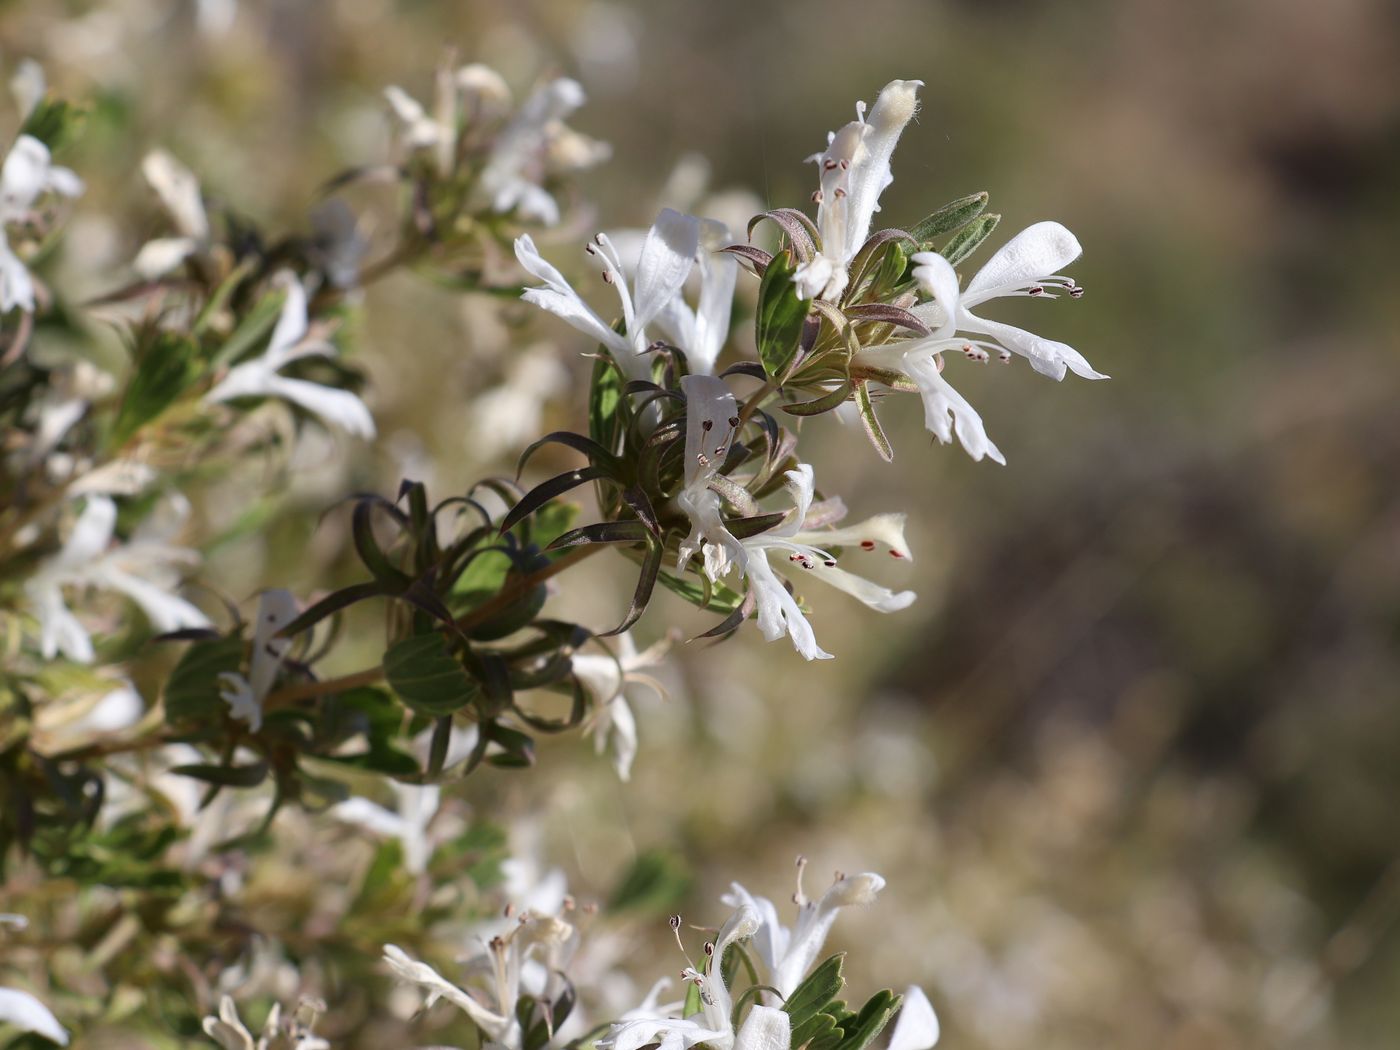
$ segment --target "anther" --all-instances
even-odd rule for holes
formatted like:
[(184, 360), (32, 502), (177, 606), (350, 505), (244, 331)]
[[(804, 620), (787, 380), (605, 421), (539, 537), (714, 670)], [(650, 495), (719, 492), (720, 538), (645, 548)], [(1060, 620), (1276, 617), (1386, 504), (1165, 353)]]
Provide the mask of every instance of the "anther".
[(1070, 297), (1074, 299), (1078, 299), (1082, 297), (1084, 293), (1084, 288), (1077, 286), (1072, 286), (1067, 290)]
[(1045, 294), (1045, 290), (1042, 286), (1034, 285), (1028, 289), (1028, 294), (1031, 296), (1040, 296)]
[(514, 917), (516, 909), (514, 903), (507, 903), (504, 909), (503, 914), (506, 919), (510, 919)]
[(817, 190), (812, 193), (810, 198), (812, 203), (819, 204), (823, 203), (823, 193), (819, 190)]
[(714, 425), (712, 420), (707, 419), (702, 421), (702, 430), (708, 433), (708, 432), (712, 430)]
[(847, 196), (846, 190), (838, 186), (834, 191), (834, 195), (837, 199), (841, 199)]
[(704, 944), (703, 948), (704, 954), (708, 957), (713, 956), (716, 947), (714, 942), (707, 940)]
[(669, 917), (669, 922), (670, 928), (674, 931), (679, 931), (682, 924), (682, 916), (679, 914), (675, 914)]
[(859, 544), (863, 550), (872, 551), (876, 548), (876, 543), (872, 540), (864, 540)]

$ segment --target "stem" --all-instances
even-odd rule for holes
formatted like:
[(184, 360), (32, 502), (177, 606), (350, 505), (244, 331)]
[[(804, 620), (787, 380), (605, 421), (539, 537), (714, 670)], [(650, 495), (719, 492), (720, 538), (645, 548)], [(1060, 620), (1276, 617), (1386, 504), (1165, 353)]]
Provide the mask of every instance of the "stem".
[[(513, 585), (502, 590), (486, 602), (455, 620), (455, 626), (461, 630), (469, 630), (486, 622), (531, 589), (603, 548), (605, 544), (591, 544), (567, 553), (539, 570), (522, 577)], [(375, 683), (383, 678), (384, 671), (382, 664), (336, 678), (301, 683), (285, 687), (269, 695), (263, 703), (263, 711), (274, 710), (302, 700), (343, 691)]]

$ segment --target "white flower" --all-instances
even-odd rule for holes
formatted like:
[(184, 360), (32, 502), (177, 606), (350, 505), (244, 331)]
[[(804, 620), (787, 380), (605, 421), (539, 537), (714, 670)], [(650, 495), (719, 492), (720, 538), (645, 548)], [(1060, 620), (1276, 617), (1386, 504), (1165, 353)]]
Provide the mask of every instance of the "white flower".
[(850, 543), (870, 552), (883, 545), (897, 559), (913, 560), (903, 537), (903, 515), (880, 515), (861, 524), (838, 530), (808, 528), (814, 488), (812, 467), (803, 463), (784, 476), (795, 505), (787, 520), (774, 528), (740, 541), (746, 552), (746, 570), (750, 600), (756, 603), (758, 626), (765, 638), (771, 641), (788, 634), (798, 652), (807, 660), (832, 658), (818, 644), (798, 602), (768, 561), (769, 551), (786, 555), (787, 564), (855, 597), (869, 607), (887, 613), (907, 608), (917, 597), (913, 591), (896, 592), (838, 567), (836, 559), (826, 548)]
[(820, 188), (814, 196), (818, 204), (817, 224), (821, 237), (821, 249), (810, 262), (800, 265), (794, 275), (800, 298), (838, 299), (849, 280), (848, 266), (867, 237), (880, 194), (892, 181), (890, 160), (900, 135), (917, 110), (917, 91), (923, 81), (895, 80), (884, 86), (866, 121), (864, 102), (857, 104), (857, 119), (830, 135), (827, 150), (810, 158), (820, 166)]
[(309, 356), (332, 356), (336, 350), (328, 341), (308, 336), (307, 301), (304, 288), (293, 272), (283, 270), (274, 276), (273, 283), (286, 291), (286, 300), (266, 350), (262, 355), (235, 365), (223, 380), (205, 395), (205, 401), (220, 402), (242, 397), (274, 397), (288, 400), (355, 436), (371, 439), (375, 433), (374, 421), (361, 399), (352, 393), (305, 380), (282, 377), (278, 371), (292, 362)]
[(845, 907), (871, 904), (885, 884), (883, 877), (874, 873), (863, 873), (851, 876), (838, 876), (831, 887), (816, 901), (809, 899), (802, 890), (802, 878), (806, 863), (805, 858), (799, 858), (797, 891), (793, 898), (798, 907), (797, 921), (791, 929), (780, 924), (774, 903), (769, 898), (752, 896), (739, 882), (731, 883), (731, 891), (720, 899), (729, 906), (751, 908), (760, 917), (760, 925), (754, 936), (754, 947), (766, 970), (766, 981), (785, 999), (797, 989), (817, 961), (838, 912)]
[(10, 1025), (22, 1032), (33, 1032), (57, 1044), (66, 1046), (69, 1041), (69, 1035), (49, 1009), (33, 995), (19, 989), (0, 987), (0, 1024)]
[(198, 561), (197, 553), (170, 543), (189, 510), (182, 498), (173, 499), (139, 527), (127, 543), (112, 545), (117, 510), (114, 502), (106, 496), (90, 495), (61, 550), (41, 563), (24, 586), (41, 628), (41, 654), (48, 660), (60, 652), (73, 661), (88, 663), (95, 657), (89, 633), (67, 607), (63, 593), (64, 586), (120, 591), (141, 607), (155, 629), (162, 632), (210, 625), (206, 616), (193, 605), (171, 593), (179, 581), (178, 567)]
[(439, 810), (441, 799), (441, 788), (436, 785), (415, 785), (389, 781), (397, 801), (397, 810), (393, 811), (361, 797), (354, 797), (337, 804), (329, 810), (330, 815), (345, 822), (357, 825), (379, 836), (396, 839), (402, 844), (404, 868), (414, 876), (425, 872), (435, 846), (427, 829)]
[[(1022, 231), (995, 253), (961, 292), (954, 268), (938, 253), (916, 253), (915, 277), (930, 301), (915, 308), (914, 313), (935, 329), (928, 335), (857, 352), (858, 362), (901, 371), (918, 385), (924, 403), (926, 427), (945, 445), (956, 438), (976, 461), (986, 457), (1004, 464), (1004, 456), (987, 435), (979, 414), (943, 377), (943, 351), (959, 350), (974, 360), (986, 362), (993, 352), (1008, 361), (1012, 352), (1024, 355), (1038, 372), (1059, 380), (1069, 371), (1088, 379), (1105, 379), (1072, 347), (1003, 323), (986, 320), (972, 313), (971, 308), (996, 297), (1023, 295), (1039, 298), (1055, 298), (1052, 288), (1062, 288), (1076, 298), (1081, 292), (1071, 279), (1056, 272), (1082, 253), (1074, 234), (1057, 222), (1039, 222)], [(985, 339), (967, 339), (961, 332), (990, 337)]]
[(697, 218), (699, 238), (695, 259), (700, 288), (696, 306), (692, 309), (686, 302), (680, 290), (658, 314), (656, 320), (657, 327), (684, 353), (692, 374), (713, 375), (718, 357), (728, 338), (731, 313), (739, 269), (738, 260), (732, 255), (720, 250), (735, 241), (728, 226), (716, 220)]
[(299, 611), (296, 599), (288, 590), (270, 589), (262, 593), (259, 602), (247, 677), (237, 672), (220, 673), (220, 692), (233, 717), (246, 722), (252, 732), (260, 731), (263, 715), (262, 705), (275, 681), (281, 666), (292, 643), (292, 639), (275, 637), (278, 631), (296, 618)]
[(622, 781), (628, 781), (638, 745), (636, 720), (627, 698), (627, 686), (634, 684), (645, 685), (664, 698), (664, 688), (653, 677), (640, 673), (643, 669), (661, 665), (671, 642), (667, 638), (639, 653), (629, 632), (618, 638), (616, 656), (590, 653), (571, 656), (572, 672), (592, 701), (593, 711), (588, 730), (595, 737), (597, 753), (611, 750), (615, 770)]
[(148, 183), (156, 193), (175, 227), (178, 236), (153, 239), (143, 246), (132, 264), (134, 268), (145, 280), (153, 280), (174, 269), (188, 257), (204, 249), (210, 241), (210, 229), (199, 184), (193, 173), (165, 150), (155, 150), (142, 160), (142, 172)]
[(678, 570), (683, 570), (698, 551), (703, 553), (705, 572), (715, 582), (737, 564), (742, 571), (747, 567), (747, 551), (724, 525), (721, 496), (711, 486), (723, 463), (739, 422), (736, 400), (723, 381), (713, 376), (690, 375), (682, 378), (681, 385), (686, 397), (687, 426), (684, 467), (684, 487), (676, 498), (677, 505), (691, 518), (692, 532), (680, 544)]
[(325, 1004), (317, 1000), (303, 999), (296, 1016), (283, 1023), (280, 1004), (274, 1004), (265, 1022), (261, 1033), (256, 1039), (241, 1021), (232, 998), (225, 994), (221, 999), (218, 1017), (205, 1017), (203, 1024), (203, 1031), (224, 1050), (329, 1050), (331, 1044), (314, 1034), (311, 1027), (317, 1014), (325, 1011)]
[(600, 1050), (637, 1050), (650, 1044), (659, 1044), (659, 1050), (685, 1050), (702, 1042), (714, 1050), (790, 1050), (791, 1032), (789, 1017), (784, 1011), (761, 1005), (753, 1005), (736, 1035), (732, 1021), (733, 999), (720, 971), (725, 949), (738, 940), (753, 936), (760, 926), (759, 916), (751, 907), (743, 906), (734, 912), (722, 927), (711, 948), (707, 945), (707, 958), (703, 973), (689, 967), (682, 973), (685, 978), (696, 985), (700, 993), (701, 1011), (689, 1018), (659, 1016), (648, 1009), (661, 987), (655, 987), (646, 1004), (629, 1018), (614, 1025), (606, 1037), (596, 1042)]
[(48, 147), (33, 136), (21, 135), (14, 143), (0, 168), (0, 312), (17, 307), (29, 313), (35, 309), (33, 280), (26, 267), (10, 247), (4, 229), (5, 225), (27, 219), (35, 202), (43, 193), (50, 192), (74, 198), (83, 192), (83, 183), (71, 169), (53, 165)]
[(646, 236), (630, 291), (625, 277), (623, 263), (607, 235), (600, 234), (585, 250), (602, 264), (604, 281), (614, 287), (619, 297), (625, 331), (618, 333), (588, 306), (557, 269), (542, 258), (528, 234), (515, 240), (515, 255), (524, 269), (545, 284), (525, 291), (521, 298), (552, 313), (605, 347), (629, 380), (651, 380), (647, 325), (672, 304), (694, 265), (700, 242), (699, 223), (693, 218), (664, 208)]
[(394, 944), (384, 946), (384, 958), (396, 976), (428, 991), (428, 1007), (442, 997), (462, 1009), (490, 1040), (509, 1050), (519, 1050), (522, 1044), (522, 1031), (517, 1015), (517, 1006), (522, 994), (523, 967), (537, 954), (549, 955), (566, 945), (574, 936), (574, 927), (558, 918), (525, 913), (505, 935), (493, 937), (484, 951), (468, 961), (468, 988), (463, 989), (446, 980), (430, 966), (412, 958)]
[(559, 223), (559, 205), (541, 185), (550, 174), (589, 168), (609, 158), (611, 151), (607, 145), (577, 133), (564, 124), (564, 119), (586, 101), (582, 87), (570, 78), (556, 78), (536, 88), (495, 139), (478, 186), (494, 210), (501, 213), (516, 211), (522, 218), (548, 225)]

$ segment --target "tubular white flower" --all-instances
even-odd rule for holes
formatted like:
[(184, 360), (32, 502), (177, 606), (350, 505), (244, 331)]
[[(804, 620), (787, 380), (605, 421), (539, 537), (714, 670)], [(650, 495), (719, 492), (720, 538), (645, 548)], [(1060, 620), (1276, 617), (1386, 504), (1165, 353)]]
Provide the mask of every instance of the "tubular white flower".
[(856, 542), (863, 550), (867, 541), (878, 546), (880, 539), (895, 541), (886, 548), (898, 558), (909, 558), (898, 516), (884, 516), (872, 520), (873, 528), (865, 533), (859, 525), (847, 530), (803, 530), (815, 491), (811, 465), (802, 464), (784, 476), (795, 506), (787, 519), (775, 528), (740, 541), (747, 554), (746, 574), (751, 597), (756, 604), (758, 627), (769, 641), (788, 635), (799, 653), (808, 660), (833, 658), (819, 646), (799, 604), (767, 560), (770, 550), (786, 554), (788, 565), (798, 568), (847, 593), (877, 611), (889, 613), (905, 608), (917, 598), (913, 591), (896, 592), (838, 567), (836, 558), (824, 547), (838, 546), (857, 536)]
[(197, 553), (170, 543), (189, 506), (181, 499), (167, 505), (173, 512), (175, 528), (156, 528), (155, 518), (136, 532), (129, 543), (111, 546), (116, 520), (116, 504), (105, 495), (89, 495), (83, 510), (59, 552), (42, 562), (23, 586), (40, 623), (40, 651), (46, 660), (60, 653), (75, 662), (88, 663), (95, 657), (90, 635), (68, 608), (63, 597), (63, 587), (90, 587), (123, 593), (138, 605), (159, 632), (210, 625), (208, 619), (197, 607), (171, 593), (180, 580), (177, 567), (198, 561)]
[(660, 1050), (684, 1050), (704, 1042), (714, 1050), (788, 1050), (790, 1039), (784, 1026), (786, 1014), (781, 1021), (765, 1013), (754, 1019), (754, 1013), (764, 1007), (753, 1007), (737, 1035), (732, 1026), (732, 998), (721, 971), (724, 952), (735, 941), (753, 936), (760, 927), (760, 918), (752, 907), (739, 906), (720, 930), (708, 955), (703, 973), (687, 968), (683, 975), (700, 989), (701, 1010), (690, 1018), (672, 1018), (653, 1016), (636, 1017), (613, 1025), (607, 1036), (596, 1043), (601, 1050), (637, 1050), (651, 1043), (660, 1043)]
[(1060, 381), (1069, 370), (1086, 379), (1108, 378), (1092, 368), (1084, 357), (1067, 344), (1043, 338), (1013, 326), (980, 318), (970, 309), (995, 297), (1024, 295), (1039, 298), (1056, 298), (1052, 289), (1060, 288), (1075, 296), (1081, 292), (1071, 279), (1056, 272), (1080, 256), (1082, 249), (1073, 234), (1060, 223), (1046, 221), (1027, 227), (999, 249), (959, 294), (956, 274), (946, 259), (936, 253), (916, 253), (914, 274), (924, 292), (934, 298), (944, 321), (935, 333), (920, 342), (942, 342), (945, 349), (955, 343), (954, 332), (966, 332), (989, 336), (999, 347), (1026, 357), (1036, 371)]
[(69, 1035), (48, 1007), (30, 993), (18, 989), (0, 987), (0, 1023), (10, 1025), (22, 1032), (31, 1032), (60, 1045), (66, 1046), (69, 1041)]
[(417, 875), (425, 872), (435, 846), (427, 830), (441, 806), (441, 788), (436, 785), (411, 785), (391, 781), (390, 785), (397, 799), (397, 810), (390, 810), (358, 795), (336, 804), (328, 811), (331, 816), (362, 828), (381, 837), (397, 839), (402, 846), (404, 867), (411, 874)]
[(646, 685), (664, 700), (665, 691), (656, 679), (640, 672), (647, 668), (660, 666), (671, 642), (665, 639), (639, 653), (629, 632), (618, 637), (616, 656), (592, 653), (574, 654), (571, 658), (572, 672), (593, 702), (593, 714), (585, 731), (595, 737), (597, 753), (611, 750), (615, 770), (622, 781), (628, 781), (638, 748), (636, 720), (629, 704), (626, 690), (629, 685)]
[(156, 193), (179, 236), (155, 239), (143, 245), (132, 265), (142, 277), (152, 280), (173, 269), (187, 258), (203, 249), (209, 243), (210, 229), (198, 181), (192, 172), (166, 151), (157, 150), (147, 154), (142, 163), (142, 172), (148, 183)]
[(698, 221), (665, 208), (648, 232), (637, 266), (633, 287), (630, 291), (619, 255), (606, 235), (601, 234), (585, 249), (602, 264), (604, 280), (615, 288), (622, 311), (625, 334), (617, 332), (589, 307), (557, 269), (541, 257), (530, 235), (523, 235), (515, 241), (516, 257), (524, 269), (545, 284), (525, 291), (521, 298), (550, 312), (604, 346), (629, 379), (649, 380), (651, 376), (646, 328), (676, 297), (695, 263), (700, 234)]
[(692, 310), (679, 291), (657, 316), (657, 325), (670, 340), (684, 352), (692, 374), (713, 375), (717, 360), (727, 340), (739, 267), (737, 258), (720, 250), (735, 241), (729, 227), (716, 220), (697, 218), (699, 236), (696, 259), (700, 288), (696, 307)]
[(276, 633), (295, 619), (299, 612), (298, 604), (291, 592), (283, 589), (270, 589), (262, 593), (259, 602), (247, 677), (237, 672), (224, 672), (219, 675), (221, 696), (229, 706), (233, 717), (245, 722), (254, 733), (260, 730), (263, 716), (262, 704), (271, 689), (292, 642), (291, 638), (278, 638)]
[(874, 873), (838, 877), (830, 888), (816, 901), (809, 900), (802, 890), (802, 877), (806, 860), (798, 859), (798, 889), (794, 899), (799, 908), (797, 920), (791, 929), (780, 925), (776, 908), (771, 900), (753, 895), (737, 882), (731, 884), (731, 891), (720, 899), (731, 907), (750, 908), (761, 920), (754, 937), (754, 946), (767, 971), (768, 982), (785, 998), (793, 993), (805, 978), (818, 958), (839, 910), (845, 907), (867, 905), (873, 902), (886, 883), (882, 876)]
[(913, 80), (895, 80), (884, 86), (867, 120), (864, 102), (857, 103), (857, 119), (830, 135), (827, 150), (810, 158), (820, 166), (820, 187), (815, 197), (818, 204), (817, 224), (822, 240), (821, 249), (811, 261), (800, 265), (794, 275), (800, 298), (838, 299), (849, 281), (848, 265), (868, 236), (879, 197), (892, 181), (890, 160), (901, 133), (918, 109), (917, 90), (924, 82)]
[(293, 272), (284, 270), (273, 276), (274, 285), (285, 289), (286, 299), (268, 346), (262, 355), (235, 365), (223, 380), (204, 396), (207, 402), (220, 402), (242, 397), (273, 397), (294, 402), (326, 422), (367, 440), (376, 434), (373, 419), (362, 400), (352, 393), (308, 381), (283, 377), (278, 371), (294, 361), (308, 356), (333, 356), (335, 348), (324, 340), (308, 339), (307, 301), (304, 288)]
[(747, 565), (746, 550), (724, 525), (721, 497), (709, 486), (721, 467), (735, 433), (739, 418), (737, 403), (724, 381), (712, 376), (692, 375), (681, 378), (681, 385), (686, 397), (687, 426), (684, 471), (684, 488), (676, 497), (677, 505), (691, 518), (691, 534), (680, 543), (678, 569), (682, 572), (697, 552), (702, 552), (707, 576), (715, 582), (736, 564), (743, 570)]

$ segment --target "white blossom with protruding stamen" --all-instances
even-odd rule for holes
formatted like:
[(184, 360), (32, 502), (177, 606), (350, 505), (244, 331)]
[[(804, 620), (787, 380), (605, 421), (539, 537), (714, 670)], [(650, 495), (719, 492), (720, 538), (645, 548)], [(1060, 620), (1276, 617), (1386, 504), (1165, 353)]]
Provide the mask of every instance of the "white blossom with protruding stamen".
[(722, 379), (711, 376), (688, 375), (682, 378), (681, 385), (686, 398), (687, 429), (685, 442), (684, 485), (675, 501), (691, 520), (691, 532), (679, 545), (678, 570), (683, 571), (697, 552), (702, 554), (706, 575), (715, 582), (737, 564), (742, 571), (747, 567), (747, 551), (724, 525), (721, 496), (711, 487), (735, 435), (739, 417), (736, 400)]
[(179, 567), (197, 563), (197, 552), (176, 546), (171, 542), (188, 513), (188, 504), (180, 497), (172, 497), (122, 544), (113, 545), (117, 511), (116, 504), (105, 495), (90, 495), (61, 550), (42, 562), (23, 586), (40, 626), (40, 651), (46, 660), (61, 653), (75, 662), (90, 663), (95, 654), (89, 633), (66, 605), (63, 588), (92, 588), (122, 592), (138, 605), (158, 632), (209, 626), (209, 620), (198, 608), (172, 593), (180, 579)]
[(889, 543), (888, 550), (898, 558), (910, 559), (899, 516), (883, 515), (871, 520), (873, 526), (868, 532), (857, 526), (838, 531), (804, 529), (815, 492), (811, 465), (803, 464), (785, 474), (786, 485), (795, 505), (786, 520), (771, 529), (739, 541), (746, 551), (746, 575), (750, 599), (756, 605), (759, 630), (770, 642), (787, 634), (798, 652), (806, 659), (828, 659), (833, 656), (821, 648), (799, 604), (768, 561), (770, 551), (787, 555), (787, 564), (849, 594), (876, 611), (888, 613), (908, 607), (917, 598), (913, 591), (896, 592), (839, 567), (836, 559), (827, 548), (838, 546), (833, 537), (847, 543), (850, 536), (862, 548), (866, 538), (877, 543), (882, 539)]
[[(1081, 248), (1073, 234), (1058, 222), (1040, 222), (1022, 231), (993, 255), (961, 292), (954, 268), (938, 253), (916, 253), (914, 275), (928, 300), (911, 311), (934, 330), (930, 334), (857, 351), (855, 363), (901, 372), (918, 386), (925, 409), (926, 427), (945, 445), (956, 439), (976, 461), (985, 457), (1004, 464), (1004, 456), (988, 436), (978, 412), (943, 378), (944, 352), (957, 351), (984, 363), (993, 353), (1008, 362), (1013, 352), (1027, 357), (1035, 370), (1058, 380), (1069, 371), (1088, 379), (1104, 379), (1074, 348), (1003, 323), (986, 320), (972, 313), (971, 308), (993, 298), (1008, 296), (1055, 298), (1055, 288), (1077, 297), (1082, 291), (1071, 279), (1056, 272), (1080, 256)], [(986, 337), (971, 339), (959, 332)]]
[(892, 181), (890, 160), (898, 139), (918, 108), (917, 91), (923, 81), (897, 79), (884, 86), (866, 120), (865, 103), (857, 103), (857, 118), (829, 136), (828, 149), (809, 158), (820, 166), (820, 187), (815, 196), (818, 206), (817, 224), (821, 239), (820, 249), (811, 260), (800, 265), (792, 276), (801, 299), (838, 299), (849, 281), (848, 266), (868, 236), (879, 197)]
[(683, 973), (684, 978), (698, 987), (701, 1006), (699, 1012), (687, 1018), (650, 1015), (629, 1017), (613, 1025), (607, 1036), (596, 1041), (600, 1050), (638, 1050), (650, 1044), (659, 1044), (659, 1050), (685, 1050), (702, 1043), (716, 1050), (790, 1050), (791, 1030), (789, 1017), (784, 1011), (767, 1006), (753, 1005), (736, 1033), (733, 1022), (733, 999), (720, 970), (725, 950), (736, 941), (753, 936), (760, 926), (759, 915), (750, 907), (742, 906), (730, 916), (707, 951), (703, 973), (689, 966)]
[(838, 912), (844, 907), (870, 905), (886, 884), (882, 876), (869, 872), (849, 876), (839, 875), (823, 895), (815, 900), (808, 898), (802, 890), (802, 876), (805, 869), (805, 858), (798, 858), (798, 887), (793, 899), (798, 907), (797, 920), (791, 928), (781, 925), (774, 903), (767, 898), (753, 895), (737, 882), (731, 883), (731, 890), (720, 899), (731, 907), (751, 907), (760, 918), (760, 925), (754, 936), (754, 948), (765, 969), (765, 983), (770, 984), (783, 999), (790, 996), (799, 986), (817, 961)]
[(521, 298), (552, 313), (603, 346), (630, 380), (650, 380), (652, 362), (646, 352), (650, 345), (646, 328), (675, 299), (695, 263), (700, 235), (698, 220), (664, 208), (647, 234), (630, 290), (621, 259), (607, 236), (600, 234), (585, 250), (602, 265), (605, 282), (613, 286), (618, 295), (624, 323), (624, 332), (618, 332), (587, 305), (560, 272), (540, 255), (530, 235), (523, 235), (515, 241), (515, 255), (524, 269), (544, 284), (539, 287), (526, 289)]
[(372, 438), (376, 432), (372, 416), (362, 400), (353, 393), (305, 380), (284, 377), (278, 373), (286, 365), (305, 357), (334, 355), (335, 347), (325, 340), (309, 337), (306, 291), (294, 273), (284, 269), (274, 276), (273, 283), (285, 291), (286, 299), (266, 350), (260, 355), (235, 365), (219, 383), (204, 396), (207, 402), (221, 402), (243, 397), (273, 397), (293, 402), (330, 424), (362, 438)]

